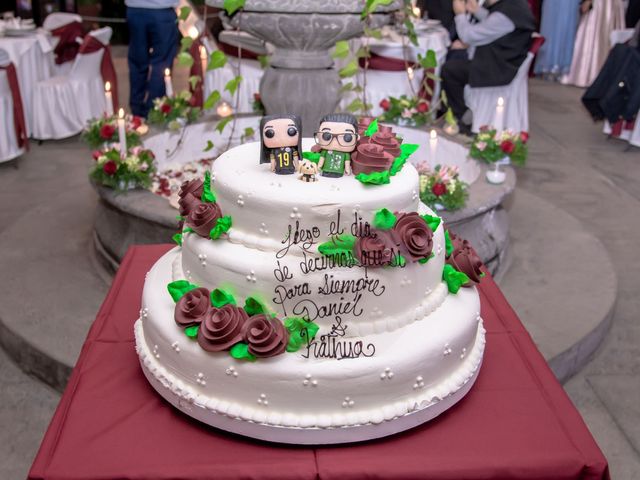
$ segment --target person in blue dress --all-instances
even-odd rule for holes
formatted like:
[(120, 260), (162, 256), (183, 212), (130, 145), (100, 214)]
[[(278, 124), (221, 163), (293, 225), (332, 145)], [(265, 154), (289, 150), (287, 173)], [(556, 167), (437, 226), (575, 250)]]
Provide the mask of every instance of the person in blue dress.
[(537, 55), (534, 69), (535, 73), (554, 80), (570, 71), (579, 16), (581, 0), (546, 0), (542, 4), (541, 29), (540, 33), (546, 40)]

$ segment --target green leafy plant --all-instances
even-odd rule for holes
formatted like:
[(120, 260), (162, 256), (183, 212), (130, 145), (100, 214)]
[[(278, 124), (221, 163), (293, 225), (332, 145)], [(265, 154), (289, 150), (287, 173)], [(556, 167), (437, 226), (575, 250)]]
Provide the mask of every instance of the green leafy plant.
[(200, 113), (200, 109), (191, 105), (192, 94), (187, 91), (182, 91), (172, 97), (165, 96), (154, 100), (154, 106), (148, 116), (148, 121), (153, 124), (168, 126), (169, 129), (176, 130), (184, 126), (183, 123), (189, 123), (195, 121)]
[(451, 211), (457, 210), (464, 207), (468, 198), (468, 184), (459, 179), (459, 172), (457, 167), (453, 167), (438, 165), (432, 171), (427, 165), (419, 165), (418, 169), (420, 176), (420, 199), (432, 209), (443, 209)]
[[(89, 121), (82, 135), (83, 140), (88, 144), (90, 148), (95, 149), (102, 147), (107, 144), (111, 144), (119, 142), (119, 134), (117, 122), (117, 118), (114, 114), (113, 116), (104, 116)], [(125, 122), (126, 142), (129, 147), (139, 146), (141, 142), (140, 135), (137, 131), (144, 123), (142, 118), (136, 116), (126, 115)]]
[(516, 133), (509, 130), (498, 132), (495, 128), (484, 126), (474, 138), (473, 142), (470, 149), (470, 156), (475, 159), (481, 160), (487, 163), (494, 163), (508, 157), (512, 163), (519, 166), (523, 166), (526, 162), (528, 154), (528, 149), (527, 144), (529, 136), (527, 132)]
[(420, 97), (410, 97), (403, 95), (398, 98), (390, 97), (381, 101), (380, 106), (384, 111), (381, 120), (398, 124), (405, 124), (411, 126), (422, 126), (432, 121), (434, 117), (429, 104), (426, 100)]
[(93, 157), (95, 162), (90, 171), (89, 176), (95, 183), (121, 191), (138, 187), (149, 188), (152, 180), (152, 176), (155, 171), (154, 158), (153, 152), (138, 147), (134, 147), (128, 150), (126, 156), (121, 156), (120, 151), (114, 148), (110, 148), (105, 150), (98, 150), (93, 153)]

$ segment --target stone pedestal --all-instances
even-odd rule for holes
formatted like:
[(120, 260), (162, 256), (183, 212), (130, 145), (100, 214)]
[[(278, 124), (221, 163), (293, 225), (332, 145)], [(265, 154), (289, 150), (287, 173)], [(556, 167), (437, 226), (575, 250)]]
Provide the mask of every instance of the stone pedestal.
[[(330, 54), (337, 41), (350, 39), (363, 33), (364, 25), (360, 17), (365, 2), (359, 0), (329, 0), (320, 2), (316, 0), (247, 0), (242, 12), (233, 16), (229, 21), (235, 26), (276, 46), (261, 82), (260, 92), (267, 114), (294, 113), (302, 116), (303, 132), (305, 136), (312, 136), (322, 116), (335, 111), (339, 102), (340, 79)], [(394, 0), (390, 5), (379, 8), (371, 19), (371, 27), (378, 27), (391, 21), (391, 12), (403, 6), (401, 0)], [(223, 7), (223, 0), (207, 0), (207, 4), (217, 7)]]

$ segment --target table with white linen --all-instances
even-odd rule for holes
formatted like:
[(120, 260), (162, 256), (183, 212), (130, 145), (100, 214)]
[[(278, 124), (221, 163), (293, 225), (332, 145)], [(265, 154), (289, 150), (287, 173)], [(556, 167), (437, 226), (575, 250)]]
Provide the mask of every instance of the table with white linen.
[(48, 34), (39, 31), (31, 34), (13, 37), (8, 36), (0, 37), (0, 48), (6, 50), (12, 62), (16, 68), (24, 110), (25, 119), (28, 133), (31, 134), (32, 118), (32, 93), (35, 89), (37, 83), (50, 77), (54, 60), (53, 51)]
[[(389, 26), (382, 27), (382, 39), (363, 37), (352, 40), (351, 48), (355, 51), (365, 43), (369, 46), (372, 53), (384, 57), (405, 60), (411, 64), (417, 62), (419, 54), (424, 57), (428, 50), (434, 50), (437, 60), (436, 75), (439, 75), (440, 69), (446, 58), (450, 41), (449, 32), (437, 22), (429, 21), (422, 24), (416, 32), (418, 45), (412, 44), (408, 38)], [(391, 96), (396, 98), (402, 95), (413, 96), (418, 94), (423, 76), (422, 70), (416, 69), (413, 79), (409, 79), (407, 72), (399, 71), (369, 70), (367, 76), (367, 102), (372, 104), (371, 114), (376, 116), (384, 113), (378, 103), (383, 99)], [(341, 107), (345, 108), (353, 98), (353, 94), (345, 96), (341, 103)], [(440, 89), (439, 82), (436, 82), (433, 95), (434, 100), (438, 98)], [(346, 84), (350, 79), (345, 79)]]

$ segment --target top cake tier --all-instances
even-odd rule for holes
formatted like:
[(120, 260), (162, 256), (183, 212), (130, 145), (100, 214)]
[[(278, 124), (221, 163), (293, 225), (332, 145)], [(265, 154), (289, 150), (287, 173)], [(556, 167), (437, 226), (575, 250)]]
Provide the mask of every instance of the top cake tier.
[[(212, 170), (213, 188), (222, 211), (233, 218), (233, 228), (229, 233), (230, 241), (263, 250), (278, 250), (282, 248), (282, 240), (287, 236), (290, 226), (298, 221), (301, 229), (311, 229), (317, 225), (326, 236), (328, 224), (336, 219), (336, 214), (340, 210), (342, 224), (352, 225), (356, 214), (365, 219), (370, 220), (376, 211), (383, 207), (393, 211), (411, 212), (419, 210), (419, 178), (416, 169), (407, 163), (388, 185), (364, 185), (352, 176), (336, 178), (318, 176), (317, 182), (305, 182), (298, 179), (298, 175), (277, 175), (271, 172), (268, 164), (258, 164), (260, 143), (255, 142), (242, 145), (226, 152), (213, 163)], [(303, 150), (308, 151), (314, 144), (312, 139), (303, 139)]]

